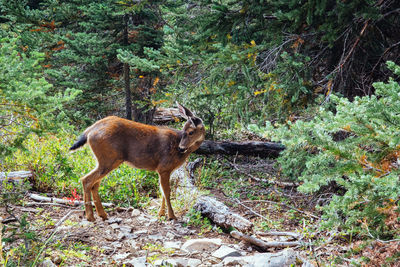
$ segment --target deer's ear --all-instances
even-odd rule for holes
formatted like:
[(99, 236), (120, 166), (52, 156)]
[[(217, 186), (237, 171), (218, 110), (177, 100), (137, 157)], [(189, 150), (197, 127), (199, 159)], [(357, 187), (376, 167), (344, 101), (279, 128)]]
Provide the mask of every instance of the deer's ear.
[(181, 105), (177, 102), (175, 103), (177, 104), (180, 114), (187, 118), (189, 118), (194, 117), (193, 113), (187, 108)]
[(194, 116), (194, 117), (191, 118), (191, 121), (196, 128), (197, 126), (203, 124), (203, 121), (199, 118)]

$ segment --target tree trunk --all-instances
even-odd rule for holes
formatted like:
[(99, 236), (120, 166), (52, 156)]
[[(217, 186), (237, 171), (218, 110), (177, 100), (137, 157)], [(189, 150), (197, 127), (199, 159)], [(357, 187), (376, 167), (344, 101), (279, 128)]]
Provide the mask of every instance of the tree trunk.
[[(123, 66), (124, 77), (125, 93), (126, 116), (127, 119), (132, 120), (132, 104), (131, 100), (130, 79), (130, 68), (128, 63), (124, 63)], [(128, 38), (128, 20), (129, 22), (128, 14), (124, 15), (124, 23), (125, 25), (123, 35), (123, 42), (126, 47), (129, 43)]]

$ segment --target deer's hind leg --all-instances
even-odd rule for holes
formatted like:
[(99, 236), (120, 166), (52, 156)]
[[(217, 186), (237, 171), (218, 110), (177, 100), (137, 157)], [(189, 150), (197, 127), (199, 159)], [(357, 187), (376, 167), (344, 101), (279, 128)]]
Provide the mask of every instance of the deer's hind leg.
[(101, 179), (105, 176), (111, 171), (119, 166), (123, 161), (119, 161), (112, 164), (106, 164), (99, 165), (91, 172), (85, 176), (81, 179), (83, 186), (84, 195), (85, 209), (86, 217), (88, 221), (94, 221), (93, 207), (91, 203), (91, 195), (93, 198), (97, 213), (103, 220), (107, 219), (107, 216), (101, 203), (101, 200), (99, 196), (98, 191), (100, 185)]

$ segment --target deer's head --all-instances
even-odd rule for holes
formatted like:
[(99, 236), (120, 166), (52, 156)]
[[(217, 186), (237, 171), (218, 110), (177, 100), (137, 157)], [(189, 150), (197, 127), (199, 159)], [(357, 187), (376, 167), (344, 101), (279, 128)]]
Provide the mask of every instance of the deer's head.
[(205, 129), (202, 120), (194, 115), (190, 110), (183, 106), (177, 103), (180, 114), (184, 116), (187, 120), (183, 128), (183, 132), (182, 137), (179, 144), (178, 149), (180, 153), (184, 153), (189, 150), (191, 152), (197, 149), (204, 140), (205, 138)]

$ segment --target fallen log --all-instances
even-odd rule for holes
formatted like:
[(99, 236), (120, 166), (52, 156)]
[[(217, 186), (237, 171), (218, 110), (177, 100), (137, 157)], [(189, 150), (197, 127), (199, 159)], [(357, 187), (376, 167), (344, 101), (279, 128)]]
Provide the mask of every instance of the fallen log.
[(279, 153), (285, 149), (285, 148), (282, 144), (271, 142), (254, 141), (238, 142), (232, 142), (224, 141), (220, 142), (208, 140), (205, 140), (198, 149), (193, 153), (200, 154), (215, 154), (238, 155), (246, 155), (263, 157), (274, 158), (278, 157)]
[(241, 216), (237, 214), (232, 212), (226, 205), (219, 201), (213, 198), (206, 196), (200, 196), (197, 200), (193, 208), (199, 211), (204, 216), (205, 216), (218, 225), (226, 229), (233, 228), (240, 230), (242, 232), (247, 232), (252, 229), (253, 225), (250, 221)]
[(230, 234), (233, 237), (239, 240), (242, 240), (265, 250), (272, 247), (276, 247), (280, 248), (285, 247), (290, 247), (306, 245), (306, 243), (299, 241), (280, 241), (282, 242), (274, 241), (266, 242), (262, 240), (255, 237), (246, 235), (238, 231), (231, 231)]
[(31, 171), (14, 171), (12, 172), (0, 172), (0, 181), (10, 180), (13, 181), (20, 183), (26, 178), (32, 177), (32, 175), (33, 175)]
[[(45, 202), (62, 204), (76, 206), (80, 206), (84, 205), (84, 201), (72, 200), (56, 198), (50, 197), (46, 197), (31, 193), (27, 195), (32, 199), (39, 202)], [(101, 204), (105, 207), (112, 207), (115, 206), (111, 203), (103, 203)]]
[(162, 124), (173, 121), (176, 121), (180, 119), (184, 119), (180, 113), (179, 112), (178, 108), (157, 108), (154, 114), (153, 118), (153, 122), (156, 124)]
[(197, 159), (196, 161), (187, 164), (186, 169), (184, 165), (179, 168), (172, 174), (171, 178), (179, 181), (179, 186), (176, 191), (176, 198), (180, 199), (189, 206), (193, 206), (194, 209), (200, 211), (202, 215), (209, 218), (217, 225), (227, 229), (232, 228), (232, 227), (244, 232), (250, 231), (254, 225), (245, 218), (233, 212), (225, 205), (221, 202), (209, 196), (201, 196), (199, 191), (193, 184), (193, 172), (196, 166), (203, 160)]

